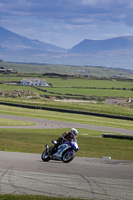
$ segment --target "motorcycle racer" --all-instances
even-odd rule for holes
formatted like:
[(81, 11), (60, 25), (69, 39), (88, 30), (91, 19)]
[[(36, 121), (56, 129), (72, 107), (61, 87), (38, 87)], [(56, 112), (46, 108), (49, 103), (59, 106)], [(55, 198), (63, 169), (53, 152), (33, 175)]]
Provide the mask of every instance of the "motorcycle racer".
[(78, 135), (78, 130), (74, 128), (73, 128), (69, 131), (71, 132), (66, 132), (61, 135), (57, 140), (57, 142), (52, 148), (50, 154), (52, 155), (53, 154), (56, 149), (57, 151), (58, 146), (64, 143), (64, 141), (71, 142), (72, 140), (76, 142), (77, 142), (76, 138)]

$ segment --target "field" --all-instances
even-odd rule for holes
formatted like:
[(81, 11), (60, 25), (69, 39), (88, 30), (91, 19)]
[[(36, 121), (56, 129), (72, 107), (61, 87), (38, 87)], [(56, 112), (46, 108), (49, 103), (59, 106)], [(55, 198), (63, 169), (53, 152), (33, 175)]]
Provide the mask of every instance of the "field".
[(19, 81), (23, 79), (23, 78), (30, 77), (42, 78), (46, 79), (47, 83), (52, 83), (53, 87), (73, 87), (78, 88), (82, 87), (87, 88), (85, 87), (91, 88), (95, 87), (96, 88), (111, 88), (109, 89), (116, 88), (123, 88), (132, 89), (133, 87), (133, 81), (129, 80), (118, 80), (114, 78), (115, 79), (103, 79), (84, 77), (79, 78), (69, 77), (64, 78), (51, 76), (43, 76), (41, 73), (40, 75), (34, 74), (23, 74), (23, 76), (18, 75), (16, 76), (12, 74), (10, 75), (2, 75), (1, 73), (0, 80), (1, 81)]
[[(133, 94), (133, 81), (129, 80), (107, 79), (100, 79), (84, 77), (62, 77), (58, 77), (38, 75), (36, 73), (36, 77), (41, 78), (45, 78), (47, 83), (51, 83), (53, 87), (48, 87), (38, 88), (23, 86), (19, 86), (4, 84), (0, 84), (0, 91), (1, 95), (4, 90), (6, 94), (0, 96), (0, 101), (5, 102), (11, 102), (24, 104), (43, 106), (54, 107), (59, 108), (79, 110), (102, 113), (120, 115), (129, 116), (133, 117), (133, 103), (126, 102), (130, 98), (132, 98)], [(25, 76), (20, 77), (20, 74), (14, 77), (12, 73), (11, 75), (0, 75), (0, 81), (19, 81), (28, 76), (32, 76), (34, 74), (25, 74)], [(33, 93), (30, 98), (21, 96), (12, 96), (13, 91), (18, 91), (16, 90), (27, 91), (32, 91)], [(116, 99), (125, 101), (123, 103), (111, 104), (106, 103), (104, 100), (109, 98)], [(73, 100), (72, 102), (67, 100)], [(35, 73), (34, 76), (35, 78)]]
[(46, 64), (24, 63), (17, 63), (1, 62), (1, 65), (6, 67), (9, 68), (16, 70), (21, 74), (26, 72), (27, 73), (43, 74), (44, 73), (58, 73), (63, 74), (80, 75), (84, 75), (100, 77), (111, 77), (115, 76), (120, 77), (133, 78), (133, 71), (131, 70), (116, 69), (103, 67), (88, 66), (84, 66), (66, 65), (54, 65)]
[[(46, 91), (37, 90), (36, 88), (25, 86), (13, 86), (4, 84), (0, 85), (0, 91), (19, 90), (30, 90), (37, 93), (42, 96), (46, 96), (46, 95), (58, 97), (59, 99), (59, 96), (63, 98), (65, 95), (67, 98), (71, 98), (75, 96), (76, 99), (85, 99), (92, 100), (97, 98), (95, 97), (101, 97), (101, 99), (108, 98), (125, 98), (128, 100), (129, 97), (132, 97), (133, 93), (133, 91), (129, 89), (126, 90), (122, 89), (117, 89), (119, 90), (112, 88), (114, 89), (106, 89), (94, 88), (96, 89), (88, 88), (80, 88), (82, 87), (77, 88), (71, 87), (72, 88), (64, 87), (54, 87), (50, 88), (50, 87), (43, 89)], [(40, 89), (42, 89), (41, 87)]]
[(95, 88), (97, 89), (81, 88), (48, 88), (47, 91), (47, 93), (44, 93), (47, 95), (52, 92), (56, 94), (57, 95), (61, 94), (66, 95), (70, 94), (72, 97), (72, 95), (75, 96), (73, 95), (80, 96), (93, 96), (113, 98), (113, 97), (120, 98), (128, 98), (132, 96), (133, 91), (127, 90), (106, 89), (101, 89)]
[[(78, 140), (80, 151), (75, 155), (82, 157), (90, 157), (101, 158), (104, 156), (110, 156), (114, 159), (127, 160), (132, 160), (133, 156), (133, 148), (132, 141), (128, 140), (124, 140), (110, 139), (102, 138), (102, 131), (97, 131), (79, 128), (79, 133)], [(59, 129), (44, 129), (40, 130), (32, 129), (0, 129), (0, 150), (5, 151), (16, 151), (20, 152), (41, 153), (43, 150), (45, 144), (51, 145), (51, 140), (55, 140), (64, 132), (68, 129), (61, 128)], [(22, 116), (31, 117), (38, 117), (44, 119), (49, 119), (74, 122), (81, 123), (95, 124), (100, 125), (116, 127), (127, 128), (133, 129), (132, 121), (120, 120), (116, 120), (97, 117), (91, 117), (86, 118), (86, 116), (82, 115), (69, 114), (65, 113), (61, 113), (49, 111), (36, 110), (21, 108), (14, 109), (14, 107), (0, 106), (0, 113), (5, 114)], [(17, 120), (16, 123), (20, 124)], [(10, 124), (10, 119), (9, 122)]]

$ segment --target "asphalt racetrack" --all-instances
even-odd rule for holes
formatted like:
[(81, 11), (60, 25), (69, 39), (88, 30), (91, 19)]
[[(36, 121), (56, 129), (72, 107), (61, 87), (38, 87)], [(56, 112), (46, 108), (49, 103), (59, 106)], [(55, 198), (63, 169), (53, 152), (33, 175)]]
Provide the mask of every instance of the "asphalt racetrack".
[(32, 122), (38, 123), (36, 125), (32, 126), (0, 126), (0, 128), (10, 128), (31, 129), (46, 129), (61, 128), (73, 128), (71, 127), (78, 128), (82, 128), (86, 129), (102, 131), (109, 132), (124, 134), (133, 135), (133, 130), (124, 129), (120, 128), (109, 127), (93, 125), (89, 124), (82, 124), (69, 122), (65, 122), (52, 120), (42, 119), (36, 118), (24, 117), (18, 116), (6, 115), (0, 114), (0, 118), (12, 119), (16, 120), (20, 120)]
[(83, 158), (77, 157), (71, 162), (67, 164), (63, 163), (59, 161), (53, 161), (45, 162), (41, 161), (41, 156), (38, 154), (20, 153), (8, 152), (4, 152), (0, 151), (0, 193), (3, 194), (11, 193), (12, 194), (28, 194), (49, 196), (64, 197), (87, 198), (93, 199), (118, 200), (133, 200), (133, 162), (127, 161), (122, 161), (102, 159), (87, 158)]
[[(0, 194), (28, 194), (49, 196), (83, 198), (113, 200), (133, 200), (133, 161), (123, 161), (119, 160), (105, 159), (85, 158), (77, 157), (71, 162), (67, 164), (63, 163), (59, 161), (55, 161), (43, 162), (40, 154), (19, 153), (13, 152), (8, 152), (0, 151)], [(1, 128), (59, 128), (62, 123), (63, 128), (78, 127), (88, 129), (98, 130), (99, 126), (63, 122), (59, 122), (55, 121), (29, 118), (12, 116), (0, 115), (0, 118), (8, 118), (20, 120), (31, 121), (37, 122), (37, 125), (33, 126), (22, 127), (0, 127)], [(103, 130), (107, 132), (116, 132), (122, 133), (123, 131), (129, 134), (133, 134), (133, 130), (127, 130), (115, 128), (101, 127), (100, 126), (100, 130)], [(47, 125), (45, 124), (47, 121)]]

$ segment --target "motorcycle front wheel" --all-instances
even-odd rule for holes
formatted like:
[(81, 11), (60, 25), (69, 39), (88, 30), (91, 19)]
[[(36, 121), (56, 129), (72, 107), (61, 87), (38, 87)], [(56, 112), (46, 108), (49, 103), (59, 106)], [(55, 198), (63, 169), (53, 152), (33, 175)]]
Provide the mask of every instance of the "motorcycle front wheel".
[(62, 157), (62, 161), (65, 163), (67, 163), (73, 160), (75, 156), (75, 151), (72, 149), (68, 149), (70, 150), (65, 151)]
[(50, 160), (50, 156), (48, 154), (46, 150), (42, 153), (41, 158), (42, 160), (46, 162)]

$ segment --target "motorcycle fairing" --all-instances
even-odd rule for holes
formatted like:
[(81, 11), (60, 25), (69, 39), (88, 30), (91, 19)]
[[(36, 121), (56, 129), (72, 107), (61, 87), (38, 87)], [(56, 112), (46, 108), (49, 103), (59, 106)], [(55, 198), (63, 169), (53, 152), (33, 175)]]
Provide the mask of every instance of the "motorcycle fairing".
[(79, 149), (77, 142), (72, 141), (70, 144), (70, 145), (75, 151), (76, 153)]
[(57, 152), (54, 154), (52, 155), (57, 157), (55, 158), (59, 157), (57, 158), (62, 158), (62, 155), (64, 151), (71, 148), (70, 143), (63, 143), (63, 144), (59, 146)]

